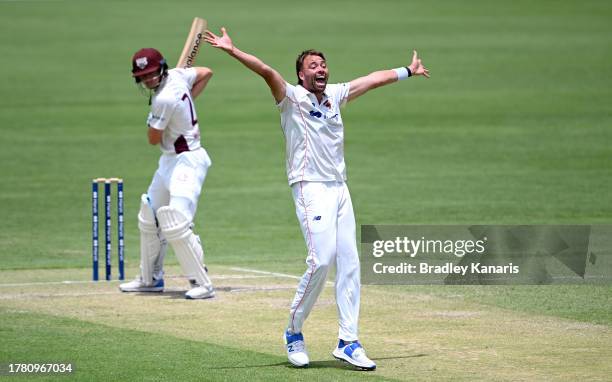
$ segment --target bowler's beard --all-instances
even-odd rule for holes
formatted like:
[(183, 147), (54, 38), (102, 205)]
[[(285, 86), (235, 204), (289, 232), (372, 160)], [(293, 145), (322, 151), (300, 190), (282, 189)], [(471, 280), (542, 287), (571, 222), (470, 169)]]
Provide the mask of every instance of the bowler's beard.
[(325, 91), (326, 85), (327, 87), (328, 78), (329, 77), (325, 76), (324, 82), (317, 83), (317, 79), (316, 76), (314, 76), (310, 78), (310, 79), (307, 83), (308, 87), (307, 90), (315, 94), (321, 94)]

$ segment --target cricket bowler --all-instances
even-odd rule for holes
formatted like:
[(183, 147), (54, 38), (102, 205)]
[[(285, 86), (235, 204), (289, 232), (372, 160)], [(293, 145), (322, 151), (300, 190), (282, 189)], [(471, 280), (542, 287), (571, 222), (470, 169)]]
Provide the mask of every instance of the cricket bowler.
[(415, 51), (410, 65), (390, 70), (377, 71), (346, 83), (328, 84), (329, 72), (324, 54), (314, 50), (306, 50), (299, 55), (296, 61), (297, 86), (290, 84), (275, 70), (256, 57), (240, 50), (234, 45), (225, 28), (221, 28), (221, 37), (207, 30), (205, 40), (214, 47), (222, 49), (265, 80), (271, 91), (280, 112), (281, 125), (286, 144), (286, 163), (288, 182), (291, 188), (297, 216), (307, 247), (307, 269), (300, 281), (290, 309), (287, 327), (284, 335), (289, 362), (298, 368), (309, 365), (309, 359), (302, 332), (303, 325), (324, 286), (329, 268), (335, 263), (337, 268), (335, 287), (339, 323), (338, 344), (332, 353), (335, 358), (345, 361), (362, 370), (374, 370), (376, 365), (366, 354), (358, 339), (358, 323), (360, 304), (360, 268), (356, 240), (356, 226), (351, 199), (346, 182), (346, 168), (344, 158), (344, 127), (340, 111), (341, 107), (372, 89), (414, 76), (429, 76), (429, 72), (422, 64)]

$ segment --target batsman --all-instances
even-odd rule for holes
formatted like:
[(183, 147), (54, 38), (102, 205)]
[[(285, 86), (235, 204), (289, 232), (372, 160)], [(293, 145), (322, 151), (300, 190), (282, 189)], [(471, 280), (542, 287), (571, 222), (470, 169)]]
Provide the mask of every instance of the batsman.
[(193, 221), (202, 187), (211, 161), (205, 149), (201, 146), (198, 119), (193, 100), (205, 89), (212, 75), (212, 71), (205, 67), (177, 68), (169, 70), (166, 61), (160, 52), (152, 48), (145, 48), (136, 52), (132, 59), (132, 75), (136, 82), (149, 96), (150, 112), (147, 119), (149, 144), (160, 146), (162, 152), (156, 172), (146, 194), (142, 195), (138, 219), (140, 234), (140, 275), (133, 281), (119, 285), (122, 292), (160, 292), (164, 289), (163, 262), (168, 242), (172, 247), (180, 264), (184, 275), (188, 277), (191, 287), (184, 296), (189, 299), (201, 299), (213, 297), (215, 293), (203, 262), (204, 254), (200, 239), (193, 231)]
[(302, 332), (303, 326), (325, 284), (328, 271), (335, 263), (337, 268), (335, 284), (336, 300), (339, 317), (338, 345), (332, 351), (333, 356), (363, 370), (373, 370), (377, 366), (367, 356), (358, 339), (358, 324), (360, 300), (360, 276), (359, 261), (356, 243), (356, 226), (351, 199), (347, 185), (346, 167), (344, 159), (344, 126), (340, 111), (341, 107), (372, 89), (415, 76), (429, 77), (429, 72), (422, 64), (415, 50), (411, 63), (407, 66), (394, 69), (376, 71), (348, 82), (328, 85), (329, 73), (326, 58), (322, 52), (313, 50), (303, 51), (296, 60), (297, 85), (290, 84), (275, 70), (256, 57), (240, 50), (234, 44), (224, 28), (220, 37), (207, 30), (205, 39), (211, 45), (224, 51), (264, 79), (270, 89), (280, 113), (280, 121), (286, 144), (286, 163), (288, 182), (291, 188), (297, 216), (308, 250), (306, 261), (308, 268), (302, 277), (291, 305), (286, 330), (284, 335), (289, 363), (301, 368), (310, 364)]

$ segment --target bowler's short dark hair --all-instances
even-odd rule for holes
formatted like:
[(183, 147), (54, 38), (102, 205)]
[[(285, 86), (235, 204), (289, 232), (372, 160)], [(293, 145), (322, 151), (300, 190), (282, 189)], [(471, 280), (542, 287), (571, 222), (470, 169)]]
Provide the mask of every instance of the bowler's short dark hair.
[(323, 53), (312, 49), (308, 49), (308, 50), (303, 51), (298, 57), (296, 61), (296, 74), (298, 77), (298, 84), (302, 86), (302, 82), (299, 76), (299, 72), (303, 67), (303, 63), (306, 57), (312, 55), (321, 57), (322, 59), (326, 61), (326, 59)]

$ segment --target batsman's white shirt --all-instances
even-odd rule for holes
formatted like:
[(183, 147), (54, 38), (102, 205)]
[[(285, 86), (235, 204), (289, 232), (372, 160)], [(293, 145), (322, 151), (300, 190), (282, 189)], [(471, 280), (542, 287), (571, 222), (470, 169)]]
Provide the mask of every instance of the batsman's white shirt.
[(200, 147), (200, 133), (197, 116), (191, 94), (191, 90), (196, 78), (196, 72), (194, 68), (184, 69), (183, 68), (170, 69), (167, 76), (152, 97), (151, 102), (151, 111), (148, 116), (147, 123), (150, 127), (163, 131), (162, 141), (160, 147), (164, 153), (178, 153), (186, 151), (194, 151)]
[(286, 82), (286, 97), (277, 105), (281, 113), (281, 125), (286, 139), (286, 166), (289, 185), (301, 181), (346, 181), (346, 168), (344, 160), (344, 130), (340, 111), (340, 107), (346, 103), (349, 91), (349, 83), (333, 84), (327, 84), (321, 104), (315, 96), (300, 85), (294, 86)]

